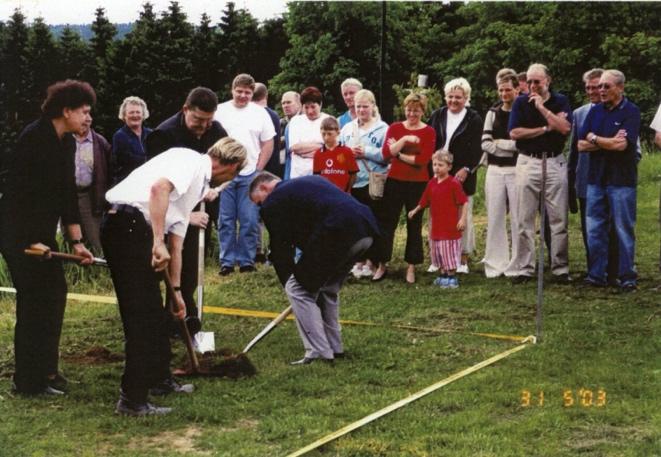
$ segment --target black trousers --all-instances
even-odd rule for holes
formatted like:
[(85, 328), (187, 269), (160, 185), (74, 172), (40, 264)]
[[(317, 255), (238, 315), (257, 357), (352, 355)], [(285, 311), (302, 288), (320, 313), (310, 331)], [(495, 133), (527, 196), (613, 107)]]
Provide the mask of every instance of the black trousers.
[(140, 212), (133, 213), (121, 212), (106, 215), (101, 228), (101, 239), (117, 297), (125, 336), (125, 365), (121, 383), (122, 390), (132, 401), (141, 402), (146, 401), (148, 389), (164, 379), (170, 376), (169, 364), (172, 356), (168, 334), (168, 312), (164, 307), (159, 285), (161, 277), (160, 273), (156, 273), (151, 266), (153, 236), (151, 229)]
[[(19, 244), (5, 239), (3, 253), (8, 266), (16, 292), (16, 320), (14, 340), (15, 360), (14, 382), (18, 391), (27, 394), (40, 392), (46, 387), (48, 375), (58, 373), (59, 345), (66, 300), (67, 289), (62, 264), (58, 261), (42, 261), (26, 256), (21, 250), (15, 247)], [(42, 241), (53, 249), (57, 249), (56, 243), (54, 239)]]
[[(384, 258), (378, 261), (386, 262), (391, 260), (395, 233), (400, 219), (402, 207), (408, 212), (416, 207), (428, 182), (400, 181), (388, 177), (385, 186), (383, 202), (384, 208), (384, 221), (385, 249)], [(424, 258), (422, 244), (422, 219), (423, 213), (419, 212), (414, 218), (408, 219), (405, 213), (407, 234), (404, 260), (410, 264), (419, 264), (423, 262)]]
[(377, 200), (373, 200), (369, 195), (368, 186), (357, 188), (352, 188), (351, 193), (359, 202), (364, 204), (371, 209), (378, 223), (382, 233), (382, 236), (375, 236), (372, 245), (364, 254), (365, 258), (360, 260), (362, 261), (368, 259), (374, 263), (383, 262), (386, 255), (386, 239), (383, 235), (385, 233), (384, 226), (385, 219), (383, 199)]

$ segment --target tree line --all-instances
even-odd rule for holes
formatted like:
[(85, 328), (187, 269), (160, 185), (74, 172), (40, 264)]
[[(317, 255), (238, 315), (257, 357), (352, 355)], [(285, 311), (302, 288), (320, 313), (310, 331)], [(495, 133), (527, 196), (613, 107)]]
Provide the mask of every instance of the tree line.
[(119, 39), (116, 26), (108, 21), (103, 8), (96, 9), (91, 38), (84, 41), (72, 27), (65, 27), (56, 39), (42, 18), (29, 23), (18, 8), (7, 22), (0, 22), (0, 151), (9, 150), (23, 127), (37, 116), (47, 87), (55, 81), (71, 77), (88, 81), (98, 90), (94, 127), (108, 138), (121, 125), (116, 112), (124, 97), (137, 94), (147, 102), (152, 116), (146, 123), (153, 127), (179, 109), (189, 89), (200, 84), (216, 90), (221, 100), (229, 99), (229, 86), (235, 74), (246, 71), (269, 86), (271, 106), (276, 105), (282, 92), (316, 85), (324, 94), (324, 110), (335, 115), (344, 109), (339, 87), (344, 78), (357, 77), (381, 99), (383, 117), (389, 122), (405, 88), (410, 88), (416, 74), (427, 74), (433, 90), (442, 90), (443, 83), (461, 75), (468, 79), (473, 90), (471, 105), (483, 114), (497, 98), (494, 75), (502, 66), (524, 71), (531, 62), (542, 62), (550, 68), (553, 78), (552, 88), (567, 94), (575, 107), (584, 103), (582, 73), (593, 67), (618, 68), (627, 75), (626, 94), (641, 107), (644, 125), (648, 125), (659, 103), (661, 83), (661, 41), (657, 19), (661, 16), (661, 3), (545, 2), (450, 3), (422, 2), (291, 2), (283, 17), (260, 22), (247, 11), (226, 3), (220, 21), (214, 25), (205, 13), (198, 24), (191, 24), (177, 1), (172, 1), (167, 10), (157, 15), (150, 3), (145, 3), (130, 32)]

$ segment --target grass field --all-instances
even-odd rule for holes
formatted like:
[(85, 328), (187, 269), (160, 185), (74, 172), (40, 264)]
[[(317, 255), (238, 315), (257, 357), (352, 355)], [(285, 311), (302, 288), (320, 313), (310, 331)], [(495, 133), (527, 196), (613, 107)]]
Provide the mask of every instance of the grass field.
[[(70, 394), (63, 398), (19, 398), (10, 393), (13, 352), (14, 301), (11, 295), (3, 293), (0, 299), (0, 456), (283, 456), (396, 401), (518, 344), (469, 334), (481, 331), (506, 335), (529, 335), (535, 332), (536, 285), (513, 286), (505, 279), (485, 280), (477, 262), (456, 291), (443, 291), (430, 285), (433, 277), (419, 269), (417, 285), (408, 286), (403, 281), (404, 267), (400, 260), (392, 263), (390, 277), (382, 283), (351, 282), (342, 290), (341, 318), (384, 324), (379, 326), (344, 325), (343, 332), (348, 358), (329, 366), (318, 364), (293, 368), (287, 363), (302, 356), (302, 348), (292, 321), (285, 322), (249, 353), (260, 373), (250, 379), (197, 379), (197, 391), (190, 397), (171, 397), (156, 402), (177, 409), (170, 417), (138, 419), (120, 418), (113, 414), (122, 366), (122, 331), (116, 306), (69, 301), (61, 346), (63, 371), (73, 383)], [(646, 155), (640, 169), (637, 266), (641, 277), (639, 291), (623, 295), (612, 289), (583, 289), (579, 283), (585, 269), (577, 215), (571, 215), (570, 257), (574, 286), (547, 285), (544, 294), (544, 340), (462, 379), (308, 454), (315, 456), (625, 456), (638, 457), (661, 456), (661, 376), (658, 201), (661, 155)], [(271, 268), (261, 267), (256, 274), (220, 278), (209, 260), (206, 301), (208, 305), (280, 312), (288, 304)], [(217, 346), (240, 350), (268, 321), (262, 319), (206, 314), (206, 328), (215, 332)], [(68, 277), (77, 277), (69, 292), (109, 295), (112, 291), (105, 273), (71, 270)], [(477, 239), (484, 243), (484, 209), (479, 194), (476, 203)], [(98, 360), (84, 354), (92, 347), (106, 347), (111, 354)], [(436, 328), (436, 333), (392, 328), (390, 324)], [(178, 356), (185, 354), (180, 342), (173, 343)], [(525, 406), (524, 390), (530, 393), (529, 406)]]

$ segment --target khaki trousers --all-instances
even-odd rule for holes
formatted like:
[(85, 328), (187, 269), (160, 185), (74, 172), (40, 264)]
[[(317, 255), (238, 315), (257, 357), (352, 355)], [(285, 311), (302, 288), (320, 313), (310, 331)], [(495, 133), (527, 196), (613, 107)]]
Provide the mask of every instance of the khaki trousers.
[[(517, 275), (533, 276), (535, 271), (535, 247), (536, 217), (539, 212), (541, 186), (542, 182), (542, 159), (534, 158), (519, 153), (516, 168), (516, 190), (519, 198), (518, 211), (519, 220), (518, 235), (518, 250), (512, 264), (512, 270)], [(566, 158), (562, 155), (547, 159), (547, 173), (544, 200), (549, 220), (551, 235), (551, 270), (553, 275), (568, 274), (568, 188)]]

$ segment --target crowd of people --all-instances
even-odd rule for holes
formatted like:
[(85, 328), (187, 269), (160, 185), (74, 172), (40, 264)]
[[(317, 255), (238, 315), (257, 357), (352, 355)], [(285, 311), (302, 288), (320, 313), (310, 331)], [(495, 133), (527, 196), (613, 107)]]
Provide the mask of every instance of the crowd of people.
[[(582, 284), (591, 287), (615, 286), (626, 292), (636, 290), (635, 243), (637, 164), (640, 159), (640, 110), (625, 95), (625, 75), (617, 70), (590, 69), (583, 76), (588, 103), (573, 111), (566, 96), (551, 90), (552, 77), (545, 65), (534, 63), (522, 74), (506, 68), (497, 72), (495, 84), (500, 98), (483, 117), (470, 106), (471, 86), (465, 78), (452, 79), (444, 86), (445, 104), (425, 119), (429, 101), (421, 91), (412, 91), (403, 101), (405, 120), (388, 125), (381, 119), (374, 94), (353, 77), (344, 81), (340, 89), (348, 110), (336, 119), (323, 111), (323, 93), (315, 86), (282, 94), (282, 119), (267, 105), (268, 89), (247, 74), (237, 75), (231, 85), (231, 98), (221, 104), (213, 90), (200, 86), (190, 91), (181, 109), (152, 130), (143, 124), (149, 117), (148, 105), (136, 95), (125, 98), (117, 115), (124, 123), (109, 143), (92, 128), (91, 111), (97, 99), (93, 88), (85, 82), (69, 80), (52, 85), (42, 106), (43, 116), (24, 129), (3, 171), (1, 248), (17, 291), (14, 390), (22, 394), (63, 394), (68, 386), (58, 367), (58, 349), (67, 289), (61, 263), (30, 260), (23, 253), (25, 248), (55, 249), (58, 224), (83, 265), (92, 263), (94, 254), (106, 256), (118, 299), (125, 337), (126, 362), (116, 412), (136, 416), (170, 412), (148, 402), (148, 394), (191, 393), (194, 386), (177, 382), (170, 373), (169, 324), (158, 284), (165, 269), (176, 291), (170, 299), (176, 318), (198, 316), (195, 300), (201, 230), (208, 239), (214, 222), (218, 230), (220, 275), (250, 274), (267, 252), (294, 310), (306, 355), (291, 364), (306, 365), (317, 360), (331, 361), (344, 355), (339, 325), (339, 291), (348, 274), (378, 282), (387, 277), (396, 231), (404, 208), (406, 229), (404, 255), (406, 284), (416, 283), (416, 267), (424, 262), (422, 211), (429, 207), (429, 270), (439, 274), (432, 283), (442, 289), (459, 288), (458, 274), (467, 274), (476, 248), (472, 213), (478, 170), (485, 166), (486, 246), (482, 261), (486, 278), (509, 277), (514, 285), (531, 281), (536, 270), (535, 242), (538, 220), (545, 221), (552, 277), (556, 283), (569, 284), (568, 211), (580, 212), (587, 272)], [(652, 124), (661, 148), (661, 106)], [(269, 232), (269, 247), (263, 246), (263, 226)], [(569, 157), (563, 153), (569, 136)]]

